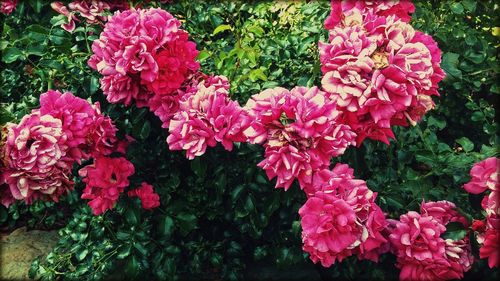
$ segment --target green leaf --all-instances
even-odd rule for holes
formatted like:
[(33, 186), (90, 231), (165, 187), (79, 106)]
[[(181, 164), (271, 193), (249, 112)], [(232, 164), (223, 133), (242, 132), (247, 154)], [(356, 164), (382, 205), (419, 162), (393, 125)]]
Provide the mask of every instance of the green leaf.
[(179, 213), (176, 217), (182, 235), (184, 236), (197, 227), (197, 217), (193, 214), (183, 213)]
[(75, 255), (78, 261), (82, 261), (87, 255), (89, 252), (90, 251), (86, 248), (83, 248), (83, 249), (77, 252), (76, 255)]
[(442, 60), (441, 66), (447, 74), (459, 79), (462, 77), (462, 71), (457, 68), (458, 66), (459, 60), (458, 60), (460, 55), (452, 52), (448, 52), (443, 55)]
[(446, 226), (446, 231), (441, 237), (444, 239), (460, 240), (464, 238), (465, 237), (467, 233), (467, 228), (466, 230), (462, 223), (458, 222), (449, 222)]
[(135, 255), (131, 255), (133, 256), (130, 256), (125, 267), (125, 272), (127, 277), (134, 279), (137, 275), (139, 272), (139, 262), (136, 256)]
[(207, 50), (204, 50), (200, 51), (197, 57), (197, 59), (200, 63), (201, 62), (205, 60), (211, 56), (211, 53)]
[(160, 220), (159, 224), (158, 229), (159, 234), (168, 237), (170, 237), (174, 229), (174, 222), (172, 218), (170, 216), (166, 215)]
[(232, 202), (235, 202), (240, 197), (242, 193), (245, 188), (245, 185), (241, 184), (239, 185), (238, 185), (232, 190), (231, 194), (231, 198)]
[(150, 120), (146, 120), (143, 124), (143, 125), (140, 132), (139, 137), (142, 139), (146, 139), (149, 135), (151, 131), (151, 125), (149, 121)]
[(453, 3), (451, 6), (451, 11), (456, 14), (463, 14), (464, 10), (464, 8), (462, 4), (460, 3)]
[(255, 69), (251, 71), (250, 70), (249, 77), (252, 82), (256, 82), (259, 79), (263, 81), (267, 81), (267, 77), (264, 73), (262, 69)]
[(121, 246), (119, 251), (117, 253), (117, 258), (119, 259), (123, 259), (129, 256), (131, 251), (131, 246), (130, 244), (126, 244)]
[(221, 25), (220, 25), (215, 28), (212, 34), (213, 37), (215, 35), (226, 30), (230, 30), (233, 28), (229, 25), (225, 24)]
[(461, 146), (465, 152), (469, 152), (473, 150), (474, 148), (474, 143), (467, 138), (466, 137), (462, 137), (462, 138), (456, 140), (457, 143), (461, 145)]
[(24, 55), (23, 52), (16, 47), (8, 47), (10, 48), (6, 48), (4, 52), (2, 54), (2, 61), (8, 64), (20, 59), (24, 59)]
[(464, 0), (461, 2), (462, 4), (465, 8), (466, 9), (470, 12), (474, 12), (476, 8), (476, 4), (477, 4), (475, 0)]
[(128, 207), (130, 208), (127, 208), (124, 215), (127, 222), (131, 225), (135, 225), (138, 223), (139, 219), (139, 213), (137, 209), (133, 207)]

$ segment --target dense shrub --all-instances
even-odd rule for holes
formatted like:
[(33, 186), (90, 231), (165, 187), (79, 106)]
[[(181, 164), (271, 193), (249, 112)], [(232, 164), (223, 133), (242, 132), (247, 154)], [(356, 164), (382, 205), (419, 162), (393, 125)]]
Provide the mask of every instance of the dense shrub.
[[(86, 160), (72, 167), (76, 188), (57, 202), (35, 201), (31, 206), (19, 201), (8, 208), (0, 206), (0, 220), (4, 231), (23, 225), (40, 229), (59, 229), (60, 237), (58, 245), (45, 259), (34, 261), (31, 274), (48, 281), (57, 278), (70, 279), (144, 278), (153, 279), (193, 279), (292, 278), (285, 273), (292, 269), (317, 270), (322, 279), (397, 279), (396, 256), (382, 255), (378, 263), (349, 258), (328, 268), (314, 267), (302, 248), (299, 208), (307, 201), (296, 181), (288, 191), (274, 189), (275, 185), (257, 165), (264, 157), (264, 149), (257, 144), (238, 143), (229, 153), (220, 144), (191, 160), (186, 159), (184, 151), (170, 151), (166, 142), (168, 131), (161, 120), (147, 108), (109, 103), (100, 88), (100, 74), (88, 66), (93, 41), (98, 39), (103, 27), (80, 16), (74, 27), (66, 26), (67, 18), (57, 13), (45, 0), (20, 1), (11, 15), (0, 15), (2, 30), (0, 49), (2, 53), (0, 84), (1, 101), (0, 124), (17, 123), (39, 105), (40, 94), (52, 89), (71, 92), (81, 98), (100, 103), (101, 111), (112, 119), (119, 139), (134, 138), (125, 156), (135, 166), (135, 173), (128, 178), (130, 190), (149, 183), (160, 197), (160, 206), (151, 210), (142, 209), (144, 202), (135, 197), (122, 197), (111, 211), (96, 217), (80, 197), (89, 187), (88, 180), (77, 176), (80, 168), (88, 164)], [(469, 171), (475, 163), (498, 154), (497, 143), (498, 139), (494, 105), (498, 102), (498, 57), (499, 35), (498, 5), (491, 1), (445, 1), (418, 1), (411, 23), (415, 28), (433, 36), (443, 53), (441, 66), (448, 76), (439, 84), (440, 97), (435, 97), (436, 108), (426, 114), (416, 126), (392, 128), (396, 137), (389, 145), (366, 139), (359, 148), (351, 147), (331, 164), (342, 162), (354, 169), (354, 178), (366, 180), (366, 185), (378, 194), (376, 202), (389, 218), (420, 216), (422, 201), (452, 201), (469, 222), (483, 218), (481, 203), (482, 195), (470, 195), (461, 187), (471, 179)], [(141, 5), (148, 7), (162, 7), (182, 22), (182, 27), (197, 44), (199, 66), (203, 73), (228, 76), (230, 83), (229, 96), (243, 105), (255, 94), (273, 87), (321, 86), (322, 75), (318, 46), (318, 41), (327, 42), (328, 34), (322, 23), (330, 12), (328, 1), (300, 1), (264, 2), (230, 1), (223, 4), (211, 1), (171, 1), (152, 1)], [(477, 256), (472, 269), (465, 273), (465, 278), (492, 280), (499, 274), (488, 267), (487, 261)], [(448, 237), (462, 238), (464, 229), (456, 224), (445, 222)]]

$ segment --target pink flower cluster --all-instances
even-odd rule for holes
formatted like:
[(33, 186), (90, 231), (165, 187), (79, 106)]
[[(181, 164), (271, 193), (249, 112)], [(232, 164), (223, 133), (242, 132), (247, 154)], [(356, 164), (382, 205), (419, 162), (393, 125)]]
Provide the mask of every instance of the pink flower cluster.
[(428, 111), (434, 107), (431, 95), (437, 95), (438, 83), (446, 76), (440, 67), (441, 51), (431, 36), (415, 30), (407, 23), (410, 18), (409, 14), (415, 10), (410, 1), (374, 1), (369, 3), (361, 1), (332, 1), (332, 12), (325, 24), (329, 31), (329, 42), (319, 43), (321, 67), (323, 74), (322, 87), (339, 106), (339, 110), (344, 112), (343, 119), (357, 134), (357, 142), (358, 146), (366, 137), (388, 143), (390, 138), (394, 138), (391, 126), (396, 125), (407, 126), (409, 122), (413, 126)]
[(67, 22), (60, 25), (62, 28), (69, 32), (73, 32), (76, 26), (75, 22), (80, 20), (77, 15), (85, 19), (88, 24), (94, 24), (99, 23), (101, 24), (107, 21), (108, 17), (106, 13), (110, 11), (111, 7), (109, 4), (104, 1), (96, 0), (87, 1), (83, 0), (74, 1), (69, 3), (67, 8), (61, 1), (56, 1), (51, 3), (51, 8), (58, 13), (65, 16), (67, 18)]
[(491, 157), (475, 164), (470, 171), (471, 180), (463, 186), (466, 191), (473, 194), (479, 194), (489, 190), (490, 192), (484, 196), (481, 203), (486, 215), (486, 222), (478, 221), (473, 229), (477, 232), (477, 242), (481, 245), (480, 252), (480, 258), (488, 258), (488, 264), (490, 268), (498, 267), (500, 263), (500, 248), (499, 244), (500, 232), (500, 201), (498, 173), (500, 168), (500, 159), (495, 157)]
[(383, 247), (388, 241), (383, 237), (382, 232), (387, 224), (384, 214), (375, 202), (377, 194), (368, 189), (365, 182), (354, 178), (353, 170), (344, 164), (337, 164), (332, 171), (325, 169), (313, 174), (314, 183), (307, 192), (308, 198), (305, 204), (300, 208), (299, 213), (301, 218), (303, 249), (310, 254), (311, 260), (315, 263), (320, 262), (323, 266), (328, 267), (337, 261), (341, 262), (345, 258), (355, 254), (361, 259), (369, 259), (377, 262), (379, 255), (388, 249)]
[(341, 156), (349, 145), (355, 144), (355, 133), (351, 131), (350, 127), (339, 122), (341, 113), (336, 109), (336, 105), (321, 91), (316, 87), (311, 88), (297, 87), (289, 91), (283, 88), (269, 89), (252, 96), (245, 106), (251, 121), (250, 126), (244, 132), (249, 142), (263, 144), (265, 148), (265, 159), (257, 165), (264, 169), (270, 179), (277, 177), (276, 188), (283, 187), (287, 190), (296, 178), (303, 189), (312, 183), (312, 173), (329, 167), (331, 157)]
[(17, 5), (18, 0), (0, 0), (0, 13), (7, 15), (11, 14), (15, 9)]
[(144, 182), (142, 182), (140, 187), (137, 188), (128, 192), (128, 196), (131, 197), (139, 197), (143, 208), (149, 210), (158, 207), (160, 204), (160, 200), (159, 195), (154, 192), (153, 186)]
[(389, 16), (393, 15), (405, 22), (409, 22), (411, 19), (411, 15), (415, 10), (413, 3), (409, 0), (390, 0), (368, 1), (344, 0), (340, 1), (331, 1), (331, 12), (325, 21), (324, 25), (327, 30), (334, 29), (342, 20), (344, 14), (354, 9), (358, 9), (362, 14), (370, 11), (379, 16)]
[(219, 141), (227, 151), (231, 151), (233, 147), (233, 142), (245, 142), (246, 138), (243, 132), (248, 126), (249, 121), (247, 112), (241, 108), (237, 102), (230, 99), (228, 95), (229, 83), (225, 77), (221, 76), (215, 76), (202, 81), (194, 88), (189, 89), (184, 94), (180, 102), (179, 107), (169, 124), (169, 135), (167, 139), (170, 150), (186, 150), (186, 155), (188, 159), (192, 159), (205, 153), (207, 146), (214, 147)]
[(101, 88), (110, 103), (122, 103), (128, 106), (134, 101), (138, 107), (148, 106), (155, 112), (166, 103), (165, 107), (171, 107), (178, 102), (177, 98), (180, 98), (178, 91), (181, 87), (199, 68), (199, 64), (195, 59), (198, 53), (195, 43), (188, 40), (188, 34), (180, 28), (180, 22), (167, 12), (160, 9), (152, 8), (148, 9), (134, 9), (121, 12), (116, 12), (106, 24), (100, 38), (93, 42), (92, 48), (93, 54), (88, 62), (89, 66), (105, 76), (101, 79)]
[(439, 201), (437, 202), (422, 202), (420, 213), (412, 211), (400, 216), (400, 221), (392, 221), (390, 226), (391, 232), (389, 236), (392, 251), (397, 257), (397, 262), (396, 266), (401, 269), (400, 276), (400, 280), (445, 280), (458, 279), (462, 278), (464, 273), (470, 269), (474, 259), (471, 253), (471, 248), (468, 235), (459, 240), (445, 239), (440, 236), (446, 231), (446, 224), (453, 222), (461, 224), (465, 229), (468, 225), (467, 221), (463, 216), (458, 213), (454, 204), (447, 201)]
[(118, 199), (120, 195), (129, 184), (128, 177), (134, 174), (135, 170), (133, 164), (123, 157), (113, 158), (103, 156), (94, 159), (94, 163), (79, 170), (79, 174), (82, 178), (83, 182), (85, 182), (86, 186), (81, 197), (83, 199), (90, 199), (89, 204), (93, 211), (94, 215), (98, 215), (103, 213), (112, 208)]
[(65, 193), (73, 187), (73, 183), (70, 179), (71, 169), (75, 162), (79, 163), (83, 159), (109, 154), (114, 151), (124, 151), (125, 143), (119, 142), (115, 135), (117, 130), (109, 117), (102, 115), (98, 103), (91, 105), (86, 100), (76, 97), (71, 92), (61, 93), (57, 91), (50, 90), (40, 96), (40, 108), (23, 117), (19, 124), (8, 123), (5, 130), (6, 138), (2, 143), (2, 174), (0, 182), (6, 184), (9, 188), (2, 191), (1, 203), (7, 206), (15, 200), (23, 200), (29, 204), (35, 199), (49, 199), (57, 202), (60, 195)]

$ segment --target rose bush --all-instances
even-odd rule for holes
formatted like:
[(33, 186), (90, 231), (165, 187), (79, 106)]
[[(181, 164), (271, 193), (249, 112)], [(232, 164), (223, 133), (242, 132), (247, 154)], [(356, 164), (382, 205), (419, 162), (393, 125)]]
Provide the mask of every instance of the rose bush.
[[(2, 130), (1, 203), (1, 218), (7, 230), (22, 224), (37, 228), (60, 228), (61, 241), (45, 260), (35, 260), (30, 275), (48, 279), (79, 279), (132, 278), (146, 275), (154, 279), (259, 278), (263, 265), (282, 279), (291, 279), (281, 269), (292, 267), (312, 278), (371, 279), (389, 278), (416, 279), (495, 278), (498, 255), (497, 153), (494, 148), (496, 128), (493, 105), (498, 92), (496, 54), (495, 5), (464, 0), (455, 2), (417, 3), (394, 1), (312, 3), (290, 2), (248, 4), (237, 2), (222, 6), (206, 3), (147, 1), (124, 1), (22, 2), (8, 1), (10, 16), (3, 16), (2, 51), (2, 109)], [(365, 273), (353, 270), (361, 265), (368, 269)], [(322, 265), (312, 269), (309, 259)], [(476, 194), (488, 190), (481, 200)], [(285, 187), (286, 193), (271, 187)], [(72, 91), (63, 94), (52, 89)], [(385, 145), (364, 138), (384, 141)]]

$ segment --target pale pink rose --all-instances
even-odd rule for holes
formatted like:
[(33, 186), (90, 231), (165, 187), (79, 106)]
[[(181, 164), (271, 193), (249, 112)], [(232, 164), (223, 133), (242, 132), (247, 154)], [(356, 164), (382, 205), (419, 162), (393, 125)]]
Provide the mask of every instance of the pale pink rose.
[[(215, 79), (208, 82), (204, 81), (199, 82), (196, 92), (184, 94), (179, 105), (179, 110), (170, 121), (169, 130), (170, 134), (167, 141), (171, 150), (187, 150), (186, 155), (190, 160), (205, 153), (207, 145), (213, 147), (218, 141), (223, 145), (226, 150), (232, 150), (233, 146), (233, 142), (241, 142), (246, 141), (246, 137), (243, 133), (248, 127), (250, 121), (246, 113), (239, 105), (236, 101), (230, 100), (227, 91), (224, 87), (224, 84), (219, 85), (220, 80)], [(210, 82), (215, 82), (215, 85), (209, 85)]]
[(159, 8), (149, 8), (151, 9), (138, 10), (141, 15), (141, 27), (138, 31), (140, 36), (146, 36), (152, 39), (154, 43), (153, 51), (163, 47), (167, 42), (171, 42), (177, 39), (178, 33), (180, 29), (180, 22), (169, 13)]
[[(330, 33), (330, 38), (328, 43), (319, 42), (321, 69), (324, 74), (330, 71), (338, 70), (340, 67), (349, 62), (353, 62), (360, 60), (367, 64), (371, 64), (364, 59), (367, 58), (376, 50), (377, 46), (376, 38), (367, 34), (365, 30), (360, 26), (351, 26), (343, 28), (334, 28)], [(372, 66), (366, 66), (361, 63), (357, 63), (358, 67), (365, 70), (368, 68), (371, 70)]]
[(102, 14), (111, 8), (108, 3), (104, 1), (94, 0), (88, 1), (82, 0), (74, 1), (68, 4), (69, 9), (73, 11), (78, 12), (80, 16), (84, 17), (88, 23), (92, 24), (106, 21), (107, 17)]
[(493, 190), (499, 190), (498, 172), (500, 160), (495, 157), (491, 157), (475, 164), (470, 171), (471, 180), (463, 186), (466, 191), (473, 194), (478, 194), (483, 192), (488, 189)]
[(384, 1), (364, 2), (341, 2), (333, 1), (329, 28), (329, 42), (319, 44), (321, 69), (324, 74), (322, 86), (332, 100), (338, 105), (337, 109), (347, 115), (341, 118), (356, 132), (358, 146), (365, 137), (389, 143), (390, 138), (394, 137), (390, 126), (402, 126), (415, 125), (426, 112), (435, 107), (430, 95), (437, 95), (438, 82), (444, 77), (444, 73), (440, 67), (441, 53), (435, 42), (431, 37), (416, 31), (408, 24), (408, 13), (415, 10), (411, 2), (405, 1), (400, 3)]
[(283, 187), (286, 191), (288, 189), (296, 178), (305, 183), (310, 182), (314, 170), (325, 167), (328, 164), (321, 160), (317, 161), (311, 161), (312, 157), (307, 151), (302, 151), (289, 144), (285, 144), (282, 146), (267, 146), (264, 155), (265, 159), (260, 162), (258, 166), (265, 170), (267, 176), (270, 180), (277, 176), (276, 188)]
[(134, 174), (135, 170), (133, 164), (123, 157), (115, 158), (103, 157), (99, 157), (94, 160), (94, 163), (79, 170), (79, 174), (86, 186), (81, 197), (83, 199), (90, 199), (89, 204), (93, 211), (94, 215), (99, 215), (113, 208), (120, 195), (129, 184), (128, 177)]
[(484, 196), (482, 201), (481, 204), (482, 207), (485, 211), (487, 216), (496, 215), (500, 215), (500, 196), (499, 191), (495, 190), (493, 190), (488, 194)]
[(127, 76), (119, 75), (115, 75), (113, 76), (106, 76), (101, 79), (101, 88), (103, 92), (107, 97), (108, 102), (113, 103), (123, 103), (126, 105), (130, 105), (133, 97), (138, 95), (139, 91), (140, 91), (139, 86), (133, 79)]
[[(363, 63), (363, 61), (349, 62), (336, 70), (328, 72), (325, 74), (322, 80), (322, 86), (325, 91), (331, 93), (330, 97), (336, 102), (338, 106), (345, 108), (347, 111), (354, 112), (358, 111), (372, 95), (371, 78), (366, 74), (372, 72), (373, 62), (371, 59), (367, 58)], [(363, 69), (367, 70), (365, 73)]]

